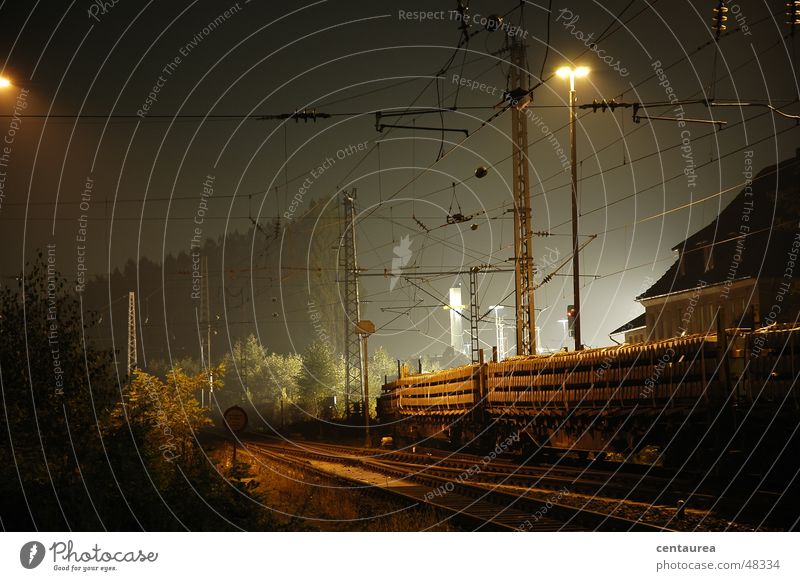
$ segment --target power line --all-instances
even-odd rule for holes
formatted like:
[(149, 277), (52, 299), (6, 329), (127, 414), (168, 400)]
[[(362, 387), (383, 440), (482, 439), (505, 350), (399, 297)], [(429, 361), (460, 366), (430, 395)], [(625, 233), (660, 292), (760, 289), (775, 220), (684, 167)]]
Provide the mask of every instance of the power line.
[[(646, 188), (639, 190), (612, 202), (603, 205), (581, 214), (582, 217), (596, 212), (641, 194), (680, 177), (685, 175), (682, 171), (666, 180), (660, 181)], [(789, 127), (777, 133), (769, 135), (756, 141), (749, 143), (742, 147), (729, 152), (716, 158), (695, 166), (695, 170), (718, 161), (722, 159), (765, 141), (773, 139), (782, 134), (794, 128), (795, 127)], [(730, 191), (735, 188), (745, 186), (746, 182), (741, 183), (711, 195), (707, 199), (721, 195)], [(776, 169), (763, 175), (769, 175), (778, 169)], [(680, 207), (668, 212), (675, 211), (683, 208)], [(557, 228), (565, 224), (565, 222), (553, 228)], [(694, 205), (695, 201), (688, 205)], [(637, 221), (632, 224), (640, 223)]]
[[(748, 181), (745, 181), (705, 197), (679, 206), (635, 221), (631, 223), (601, 231), (598, 235), (604, 235), (610, 232), (625, 228), (641, 223), (645, 222), (676, 212), (682, 210), (718, 197), (737, 189), (747, 185)], [(777, 165), (775, 168), (756, 177), (753, 181), (778, 173), (779, 169)], [(740, 149), (725, 155), (736, 153), (742, 149)]]
[[(609, 147), (627, 138), (634, 133), (645, 126), (639, 126), (626, 136), (621, 136), (605, 146), (580, 160), (580, 163), (592, 158)], [(672, 68), (678, 64), (689, 59), (692, 55), (708, 46), (714, 42), (701, 45), (692, 52), (685, 56), (681, 57), (663, 69), (665, 71)], [(652, 79), (657, 77), (657, 72), (649, 75), (630, 88), (616, 96), (620, 98), (629, 91)], [(726, 77), (754, 61), (756, 58), (750, 58), (729, 72), (723, 73), (719, 80)], [(443, 187), (418, 196), (417, 197), (427, 197), (446, 190), (448, 187)], [(780, 45), (788, 37), (784, 37), (760, 53), (762, 54)], [(543, 180), (538, 183), (542, 184), (564, 173), (560, 170)], [(533, 146), (547, 139), (549, 135), (545, 135), (529, 143), (529, 146)], [(512, 156), (508, 155), (497, 161), (492, 163), (490, 167), (495, 167), (501, 163), (508, 160)], [(460, 183), (465, 183), (475, 178), (475, 176), (471, 174), (462, 179)], [(568, 127), (567, 123), (550, 132), (554, 134)], [(740, 31), (741, 27), (727, 32), (724, 36), (736, 33)], [(769, 17), (765, 17), (754, 23), (750, 27), (754, 26), (769, 19)], [(612, 169), (628, 166), (628, 164), (621, 164)], [(585, 113), (579, 117), (579, 120), (583, 118), (587, 113)], [(538, 196), (543, 195), (543, 193), (533, 195)], [(586, 52), (585, 50), (576, 59)], [(697, 91), (696, 95), (703, 91)], [(583, 181), (584, 177), (578, 180)], [(707, 137), (702, 135), (700, 138)], [(656, 3), (654, 1), (651, 6)]]

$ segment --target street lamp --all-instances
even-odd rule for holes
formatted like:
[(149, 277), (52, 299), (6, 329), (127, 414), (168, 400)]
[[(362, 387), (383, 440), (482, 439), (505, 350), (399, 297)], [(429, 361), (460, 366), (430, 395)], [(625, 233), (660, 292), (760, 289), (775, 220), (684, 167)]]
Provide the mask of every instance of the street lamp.
[(582, 66), (574, 68), (565, 66), (558, 69), (555, 73), (561, 78), (569, 78), (570, 141), (571, 145), (572, 217), (573, 265), (573, 290), (574, 298), (573, 302), (575, 311), (574, 328), (575, 350), (582, 350), (580, 319), (579, 255), (578, 232), (577, 170), (576, 147), (576, 103), (575, 78), (581, 78), (587, 76), (590, 70), (586, 67)]
[(12, 85), (11, 81), (7, 78), (2, 76), (0, 76), (0, 89), (5, 89), (11, 87)]

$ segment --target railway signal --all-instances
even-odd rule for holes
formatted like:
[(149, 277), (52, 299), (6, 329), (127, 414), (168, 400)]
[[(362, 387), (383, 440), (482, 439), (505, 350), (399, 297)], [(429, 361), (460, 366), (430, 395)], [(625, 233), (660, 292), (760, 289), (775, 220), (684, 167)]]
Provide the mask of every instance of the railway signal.
[(575, 305), (568, 305), (567, 310), (567, 319), (569, 334), (570, 338), (575, 336), (575, 322), (577, 318), (577, 310)]
[(223, 414), (223, 420), (225, 425), (233, 437), (233, 442), (232, 465), (236, 467), (236, 461), (237, 443), (238, 435), (246, 429), (248, 422), (248, 417), (244, 409), (238, 406), (232, 406), (225, 410)]

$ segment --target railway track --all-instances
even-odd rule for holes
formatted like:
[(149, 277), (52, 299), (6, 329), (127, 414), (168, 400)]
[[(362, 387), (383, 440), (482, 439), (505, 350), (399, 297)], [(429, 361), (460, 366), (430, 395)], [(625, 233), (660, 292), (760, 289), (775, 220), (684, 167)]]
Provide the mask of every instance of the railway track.
[[(686, 477), (674, 478), (671, 471), (642, 465), (622, 465), (614, 462), (590, 460), (580, 462), (572, 460), (566, 465), (555, 464), (527, 465), (511, 459), (497, 458), (483, 467), (483, 455), (450, 452), (435, 448), (416, 447), (417, 451), (370, 448), (315, 442), (311, 444), (317, 451), (325, 451), (335, 458), (340, 455), (379, 459), (389, 464), (405, 464), (408, 469), (447, 479), (457, 478), (475, 465), (482, 467), (479, 473), (470, 475), (470, 483), (524, 490), (557, 491), (566, 486), (570, 491), (591, 498), (622, 501), (669, 507), (680, 506), (703, 511), (713, 510), (721, 522), (735, 516), (738, 526), (764, 526), (763, 517), (775, 503), (776, 494), (758, 490), (751, 498), (729, 497), (722, 498), (711, 490), (695, 489), (696, 474), (690, 474)], [(780, 514), (772, 516), (767, 528), (784, 529), (787, 524)], [(745, 486), (746, 490), (753, 490), (753, 486)], [(294, 445), (305, 446), (295, 441)]]
[(533, 531), (626, 531), (630, 530), (665, 531), (662, 527), (618, 516), (583, 509), (557, 502), (557, 494), (534, 495), (528, 491), (513, 492), (479, 482), (466, 482), (453, 477), (452, 473), (443, 474), (420, 470), (420, 464), (404, 462), (391, 457), (391, 452), (322, 444), (284, 445), (272, 443), (247, 442), (246, 447), (252, 453), (320, 475), (325, 475), (350, 488), (377, 489), (386, 494), (431, 507), (478, 530)]
[(418, 472), (443, 478), (456, 478), (469, 471), (469, 482), (518, 488), (555, 491), (567, 486), (571, 492), (589, 496), (614, 498), (645, 503), (657, 502), (661, 504), (673, 505), (679, 501), (690, 502), (694, 508), (704, 508), (713, 504), (715, 497), (696, 493), (690, 495), (684, 491), (690, 488), (688, 483), (665, 475), (646, 475), (637, 470), (630, 472), (612, 463), (603, 463), (612, 466), (598, 469), (590, 466), (527, 465), (499, 458), (486, 462), (482, 456), (470, 454), (444, 452), (437, 450), (428, 450), (417, 452), (365, 448), (313, 442), (314, 450), (329, 452), (333, 458), (341, 455), (371, 458), (388, 463), (403, 464)]

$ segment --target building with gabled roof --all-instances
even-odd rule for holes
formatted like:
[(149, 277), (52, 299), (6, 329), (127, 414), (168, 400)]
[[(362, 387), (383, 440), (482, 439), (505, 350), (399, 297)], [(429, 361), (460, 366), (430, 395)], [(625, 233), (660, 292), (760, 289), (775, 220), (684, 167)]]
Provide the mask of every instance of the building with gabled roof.
[[(611, 334), (625, 332), (626, 342), (644, 337), (650, 341), (697, 333), (716, 332), (718, 314), (724, 328), (753, 328), (772, 324), (797, 321), (800, 312), (800, 165), (800, 149), (797, 156), (761, 170), (752, 180), (746, 180), (745, 186), (715, 220), (673, 248), (678, 259), (653, 285), (636, 299), (645, 307), (643, 334), (641, 320), (627, 323)], [(745, 159), (752, 159), (752, 152), (745, 152)]]

